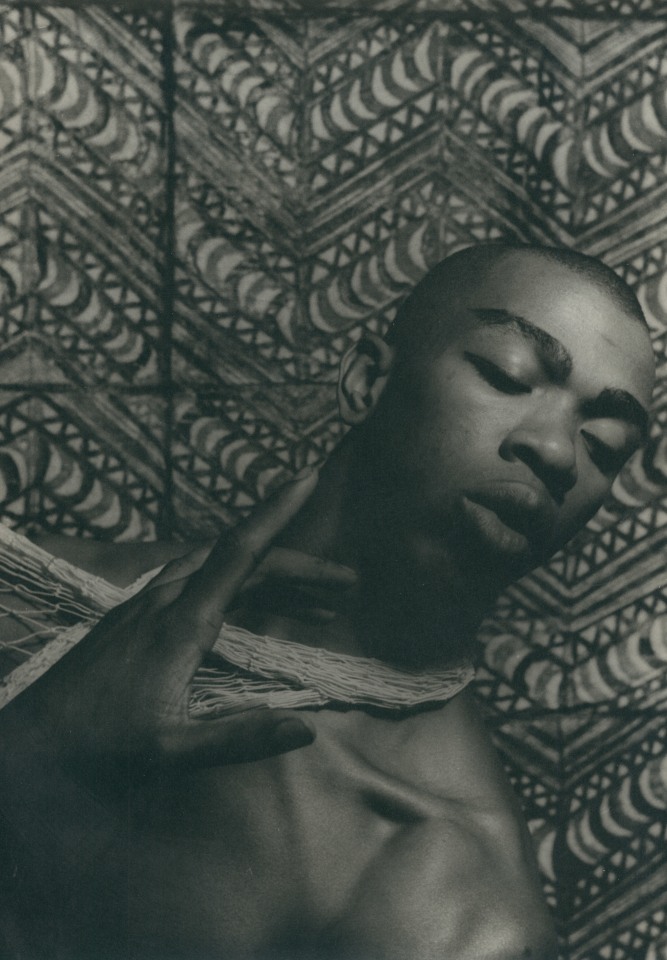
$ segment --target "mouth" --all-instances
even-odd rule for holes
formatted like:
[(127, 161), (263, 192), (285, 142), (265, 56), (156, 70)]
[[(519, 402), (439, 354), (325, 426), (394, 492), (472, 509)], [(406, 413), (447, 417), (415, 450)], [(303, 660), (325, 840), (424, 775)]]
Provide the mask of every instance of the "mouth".
[(533, 487), (523, 484), (499, 484), (463, 496), (463, 508), (465, 517), (488, 547), (499, 553), (516, 557), (537, 558), (544, 554), (546, 545), (551, 537), (556, 513), (546, 497)]

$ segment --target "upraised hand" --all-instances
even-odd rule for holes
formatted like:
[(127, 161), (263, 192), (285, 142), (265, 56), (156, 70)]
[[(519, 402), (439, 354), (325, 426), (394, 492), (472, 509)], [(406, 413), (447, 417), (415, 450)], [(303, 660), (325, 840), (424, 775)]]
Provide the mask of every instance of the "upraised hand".
[(296, 584), (295, 594), (303, 606), (326, 618), (326, 604), (319, 597), (355, 581), (352, 571), (289, 551), (277, 550), (265, 561), (263, 574), (257, 573), (274, 537), (289, 523), (314, 489), (318, 477), (314, 471), (286, 485), (243, 522), (223, 534), (211, 550), (196, 551), (168, 564), (141, 592), (106, 615), (79, 644), (16, 701), (24, 715), (36, 718), (42, 732), (51, 739), (70, 769), (96, 784), (110, 776), (117, 781), (146, 775), (153, 767), (222, 764), (249, 761), (305, 746), (315, 735), (301, 713), (256, 709), (233, 717), (205, 720), (190, 718), (188, 710), (192, 677), (218, 637), (226, 612), (244, 592), (251, 594), (282, 581)]

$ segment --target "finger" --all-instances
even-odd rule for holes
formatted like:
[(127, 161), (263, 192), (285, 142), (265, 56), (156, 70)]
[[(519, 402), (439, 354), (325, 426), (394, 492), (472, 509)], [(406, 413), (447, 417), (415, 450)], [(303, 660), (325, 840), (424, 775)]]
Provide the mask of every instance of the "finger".
[(292, 619), (308, 624), (316, 625), (330, 623), (337, 618), (338, 614), (334, 611), (330, 609), (322, 607), (303, 607), (299, 608), (294, 608), (290, 611), (286, 611), (283, 615)]
[(223, 621), (225, 609), (248, 575), (259, 563), (275, 536), (288, 524), (312, 493), (317, 482), (317, 471), (309, 471), (286, 485), (259, 507), (244, 521), (221, 536), (200, 568), (191, 575), (174, 606), (187, 614), (198, 628), (193, 631), (192, 637), (201, 652), (206, 652), (213, 645)]
[[(243, 606), (253, 607), (256, 602), (287, 599), (291, 602), (294, 598), (307, 603), (313, 600), (321, 600), (326, 604), (342, 607), (349, 603), (351, 592), (350, 588), (338, 586), (333, 587), (329, 584), (313, 584), (309, 582), (289, 580), (280, 578), (261, 582), (250, 587), (244, 585), (242, 589), (238, 591), (234, 600), (233, 607)], [(232, 608), (230, 603), (228, 610)]]
[(278, 614), (284, 616), (294, 616), (298, 619), (303, 619), (303, 613), (315, 610), (327, 611), (332, 619), (346, 608), (347, 591), (340, 593), (321, 587), (302, 586), (291, 582), (273, 582), (260, 585), (249, 591), (241, 590), (228, 607), (226, 617), (232, 611), (242, 611), (253, 615), (259, 612)]
[[(305, 623), (313, 624), (330, 623), (341, 615), (338, 611), (321, 603), (311, 602), (307, 604), (295, 602), (291, 603), (276, 601), (269, 602), (262, 598), (258, 598), (257, 603), (250, 608), (253, 614), (267, 614)], [(230, 607), (229, 611), (235, 610), (235, 616), (237, 607)], [(245, 608), (237, 608), (242, 610)]]
[(182, 582), (190, 576), (195, 570), (199, 569), (209, 554), (212, 548), (211, 543), (197, 548), (167, 563), (135, 596), (140, 597), (158, 587), (163, 587), (169, 584)]
[(311, 744), (315, 738), (315, 730), (299, 715), (281, 711), (259, 710), (232, 717), (193, 721), (183, 729), (174, 762), (196, 766), (206, 766), (253, 761), (295, 750)]
[(277, 580), (290, 580), (337, 589), (349, 589), (357, 583), (358, 578), (356, 572), (349, 567), (287, 548), (272, 547), (268, 554), (242, 587), (244, 591), (253, 588), (264, 581)]

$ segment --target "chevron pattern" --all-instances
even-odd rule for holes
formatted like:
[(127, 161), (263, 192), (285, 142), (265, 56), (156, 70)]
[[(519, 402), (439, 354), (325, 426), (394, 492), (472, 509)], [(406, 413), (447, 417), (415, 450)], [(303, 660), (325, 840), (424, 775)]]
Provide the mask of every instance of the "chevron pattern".
[(0, 3), (0, 499), (8, 523), (115, 539), (202, 535), (231, 521), (290, 473), (325, 456), (342, 436), (335, 412), (335, 378), (340, 355), (366, 329), (384, 332), (402, 296), (434, 262), (463, 245), (503, 237), (570, 245), (604, 259), (632, 284), (647, 312), (659, 367), (652, 441), (621, 475), (607, 505), (574, 543), (548, 566), (508, 591), (484, 629), (479, 693), (509, 771), (524, 799), (548, 897), (558, 918), (563, 960), (663, 960), (667, 955), (667, 728), (667, 600), (663, 570), (667, 542), (667, 3), (655, 0), (379, 0), (362, 8), (356, 0), (326, 0), (315, 7), (302, 0), (191, 0), (167, 5)]

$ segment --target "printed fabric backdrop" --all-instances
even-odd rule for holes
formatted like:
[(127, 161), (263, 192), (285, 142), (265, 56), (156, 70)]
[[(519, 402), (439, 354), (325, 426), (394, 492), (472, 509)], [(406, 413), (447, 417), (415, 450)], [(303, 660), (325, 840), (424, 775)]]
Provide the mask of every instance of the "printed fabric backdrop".
[[(507, 594), (486, 630), (479, 690), (530, 823), (549, 900), (557, 917), (564, 960), (664, 960), (667, 956), (667, 628), (664, 624), (667, 532), (667, 361), (667, 4), (653, 0), (468, 0), (326, 4), (265, 0), (237, 4), (222, 1), (162, 5), (0, 3), (0, 496), (5, 523), (119, 540), (203, 534), (226, 525), (291, 472), (323, 457), (341, 435), (334, 408), (336, 365), (346, 346), (366, 328), (383, 331), (402, 296), (437, 259), (474, 241), (506, 237), (568, 245), (606, 260), (635, 288), (648, 314), (659, 367), (652, 442), (623, 474), (608, 505), (566, 553)], [(2, 652), (5, 673), (28, 653), (15, 646)]]

